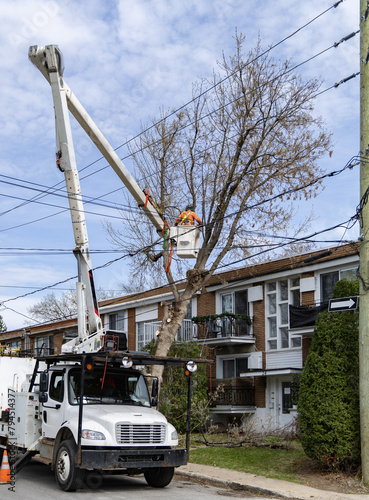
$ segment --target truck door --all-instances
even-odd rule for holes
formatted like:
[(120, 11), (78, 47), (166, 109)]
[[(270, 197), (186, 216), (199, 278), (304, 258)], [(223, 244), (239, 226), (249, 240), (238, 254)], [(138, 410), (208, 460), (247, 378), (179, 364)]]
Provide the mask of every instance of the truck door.
[(65, 406), (64, 402), (65, 396), (65, 374), (64, 370), (50, 371), (50, 380), (48, 396), (48, 402), (43, 403), (42, 422), (42, 436), (48, 438), (55, 438), (62, 424), (65, 420), (64, 416), (65, 410)]

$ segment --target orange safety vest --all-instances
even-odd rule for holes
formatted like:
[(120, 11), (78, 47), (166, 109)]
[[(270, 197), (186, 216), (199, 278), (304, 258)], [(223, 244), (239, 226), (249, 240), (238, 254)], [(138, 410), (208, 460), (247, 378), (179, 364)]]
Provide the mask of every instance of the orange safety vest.
[(180, 225), (194, 225), (195, 220), (200, 224), (201, 224), (201, 220), (199, 216), (194, 212), (192, 210), (189, 210), (182, 212), (177, 219), (174, 225), (178, 225), (180, 222)]

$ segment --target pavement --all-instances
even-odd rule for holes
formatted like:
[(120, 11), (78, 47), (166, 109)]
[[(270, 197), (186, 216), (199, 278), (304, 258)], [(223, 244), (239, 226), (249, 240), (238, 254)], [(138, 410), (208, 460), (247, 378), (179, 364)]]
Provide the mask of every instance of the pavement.
[(258, 495), (271, 495), (296, 500), (369, 500), (369, 494), (347, 494), (321, 490), (303, 485), (280, 480), (273, 479), (223, 468), (190, 463), (176, 469), (176, 476), (196, 480), (203, 481), (212, 485), (225, 487), (237, 490), (245, 490), (249, 492), (253, 492)]

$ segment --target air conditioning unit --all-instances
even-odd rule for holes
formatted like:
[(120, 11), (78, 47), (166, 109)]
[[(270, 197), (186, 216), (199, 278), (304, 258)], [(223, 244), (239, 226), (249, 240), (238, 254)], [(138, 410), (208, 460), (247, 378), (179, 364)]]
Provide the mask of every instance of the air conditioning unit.
[(262, 362), (262, 352), (252, 352), (248, 358), (248, 369), (251, 370), (263, 369)]

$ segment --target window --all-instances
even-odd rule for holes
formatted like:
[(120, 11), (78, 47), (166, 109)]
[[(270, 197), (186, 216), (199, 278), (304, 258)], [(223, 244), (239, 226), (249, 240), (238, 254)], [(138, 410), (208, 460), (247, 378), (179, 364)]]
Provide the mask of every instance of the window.
[(117, 313), (109, 314), (109, 329), (111, 330), (122, 331), (126, 331), (125, 324), (125, 311), (122, 311)]
[(248, 357), (240, 357), (236, 358), (228, 358), (222, 360), (222, 378), (226, 378), (239, 377), (241, 373), (245, 373), (248, 368)]
[(332, 272), (323, 274), (320, 276), (321, 298), (321, 302), (328, 302), (329, 300), (333, 295), (333, 293), (335, 285), (339, 280), (339, 271), (336, 271)]
[(63, 372), (53, 372), (51, 378), (49, 390), (49, 394), (50, 398), (56, 401), (61, 402), (63, 401), (64, 397), (64, 376)]
[(13, 341), (8, 343), (8, 346), (10, 349), (19, 350), (21, 349), (21, 340), (16, 340), (18, 341)]
[(45, 355), (49, 355), (54, 353), (54, 345), (53, 340), (54, 340), (52, 335), (48, 336), (42, 337), (37, 337), (35, 340), (34, 347), (35, 355), (37, 356)]
[[(249, 307), (247, 290), (236, 292), (228, 293), (220, 295), (221, 301), (221, 313), (227, 312), (239, 315), (249, 316)], [(236, 335), (234, 336), (250, 335), (250, 328), (248, 322), (242, 319), (235, 319), (224, 317), (226, 318), (222, 318), (222, 336), (229, 336)]]
[(352, 281), (357, 279), (357, 268), (350, 268), (348, 269), (338, 270), (326, 273), (320, 275), (320, 298), (322, 303), (328, 302), (332, 298), (335, 286), (338, 281), (342, 279), (346, 279)]
[(136, 347), (138, 351), (142, 351), (145, 346), (155, 338), (155, 333), (160, 327), (160, 322), (155, 320), (153, 321), (140, 322), (136, 323)]
[(300, 278), (290, 278), (267, 284), (267, 297), (266, 301), (267, 313), (267, 334), (268, 350), (284, 349), (301, 347), (301, 337), (290, 337), (288, 329), (289, 321), (289, 305), (300, 306)]
[[(135, 373), (131, 370), (113, 369), (108, 367), (104, 369), (97, 368), (92, 372), (85, 374), (83, 399), (83, 403), (88, 405), (95, 404), (125, 405), (150, 407), (151, 405), (149, 394), (144, 377), (138, 372)], [(79, 369), (73, 369), (69, 371), (69, 400), (70, 404), (75, 405), (79, 403), (81, 388), (81, 373)]]

